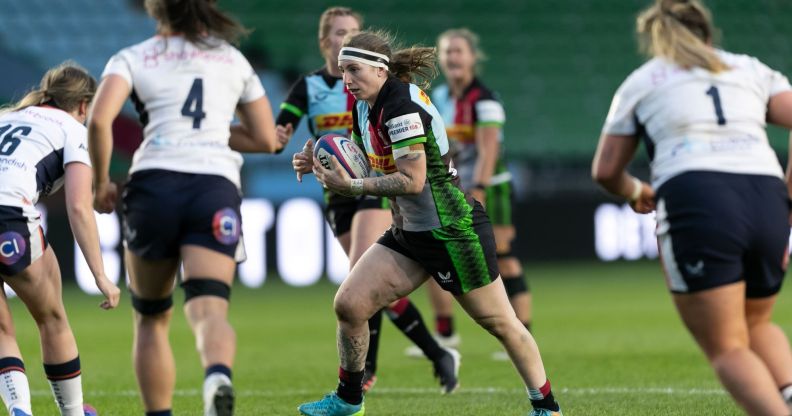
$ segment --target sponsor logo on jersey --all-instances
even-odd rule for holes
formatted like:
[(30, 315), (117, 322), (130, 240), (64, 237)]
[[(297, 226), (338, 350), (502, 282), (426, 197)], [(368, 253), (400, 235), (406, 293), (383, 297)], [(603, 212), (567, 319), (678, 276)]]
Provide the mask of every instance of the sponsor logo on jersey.
[(14, 231), (8, 231), (0, 235), (0, 262), (6, 265), (12, 265), (16, 263), (25, 255), (27, 247), (27, 243), (22, 235)]
[(427, 106), (431, 105), (431, 101), (429, 97), (424, 91), (419, 89), (418, 96), (420, 100), (424, 102)]
[(230, 208), (224, 208), (219, 210), (214, 214), (213, 221), (213, 234), (216, 240), (222, 244), (229, 245), (237, 243), (240, 235), (240, 229), (239, 218), (236, 212)]
[(385, 122), (388, 134), (392, 142), (395, 142), (410, 138), (421, 136), (425, 134), (423, 124), (419, 114), (416, 112), (396, 117)]
[(347, 130), (352, 128), (352, 116), (351, 112), (320, 115), (314, 117), (315, 126), (320, 133), (327, 131)]
[(368, 153), (367, 155), (371, 169), (381, 173), (387, 174), (392, 173), (397, 171), (394, 160), (393, 155), (389, 154), (381, 156), (376, 154)]
[(470, 125), (456, 124), (450, 124), (452, 125), (447, 125), (446, 132), (449, 139), (462, 143), (473, 143), (475, 140), (474, 128)]

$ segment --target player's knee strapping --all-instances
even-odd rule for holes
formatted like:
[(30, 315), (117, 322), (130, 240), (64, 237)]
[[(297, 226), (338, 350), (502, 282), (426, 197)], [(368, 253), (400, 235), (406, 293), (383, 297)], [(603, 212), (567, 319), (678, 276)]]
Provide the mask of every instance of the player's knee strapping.
[(184, 289), (185, 295), (185, 303), (196, 297), (203, 296), (211, 296), (220, 297), (227, 300), (230, 298), (230, 286), (218, 280), (209, 278), (192, 278), (183, 282), (179, 285)]
[(173, 304), (172, 295), (168, 295), (166, 298), (158, 299), (144, 299), (135, 294), (134, 292), (130, 291), (130, 295), (133, 308), (142, 315), (156, 315), (165, 312), (171, 308)]
[(522, 276), (517, 277), (507, 278), (506, 277), (502, 278), (508, 297), (511, 298), (520, 294), (529, 292), (530, 290), (527, 283), (525, 278)]

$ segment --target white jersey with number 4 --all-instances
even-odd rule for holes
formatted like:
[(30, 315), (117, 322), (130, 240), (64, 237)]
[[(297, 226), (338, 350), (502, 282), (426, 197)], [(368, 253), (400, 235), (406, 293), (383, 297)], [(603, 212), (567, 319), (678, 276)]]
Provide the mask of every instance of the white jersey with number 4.
[(3, 113), (0, 117), (0, 205), (18, 207), (22, 208), (24, 215), (30, 220), (36, 220), (40, 216), (34, 206), (41, 195), (45, 196), (58, 190), (64, 182), (65, 166), (70, 163), (77, 162), (90, 166), (90, 160), (87, 148), (86, 128), (66, 112), (53, 107), (43, 106), (32, 106), (19, 111)]
[(681, 173), (694, 170), (766, 175), (783, 177), (782, 169), (774, 152), (769, 144), (765, 130), (768, 100), (773, 96), (792, 89), (787, 78), (752, 57), (717, 50), (719, 57), (730, 69), (717, 74), (698, 68), (688, 70), (661, 58), (652, 59), (632, 73), (619, 88), (614, 98), (603, 131), (606, 135), (646, 135), (651, 162), (653, 186), (658, 187), (667, 180)]
[(236, 48), (221, 40), (210, 40), (215, 47), (204, 47), (190, 43), (180, 36), (156, 36), (145, 41), (122, 50), (110, 59), (102, 76), (119, 75), (127, 81), (132, 89), (131, 96), (144, 126), (144, 141), (135, 153), (130, 173), (147, 169), (162, 169), (190, 173), (221, 175), (240, 187), (239, 171), (242, 164), (242, 157), (228, 146), (230, 127), (237, 104), (251, 102), (264, 96), (264, 90), (258, 77), (247, 60)]

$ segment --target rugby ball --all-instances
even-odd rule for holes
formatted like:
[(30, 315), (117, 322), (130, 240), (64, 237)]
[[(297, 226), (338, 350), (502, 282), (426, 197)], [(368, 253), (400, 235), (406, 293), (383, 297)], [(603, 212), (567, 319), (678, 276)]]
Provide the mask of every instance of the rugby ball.
[(331, 156), (335, 156), (338, 161), (347, 172), (351, 178), (356, 179), (367, 177), (369, 174), (369, 166), (367, 157), (357, 144), (353, 141), (341, 135), (335, 134), (325, 134), (319, 138), (314, 147), (314, 157), (319, 161), (321, 165), (327, 169), (332, 169)]

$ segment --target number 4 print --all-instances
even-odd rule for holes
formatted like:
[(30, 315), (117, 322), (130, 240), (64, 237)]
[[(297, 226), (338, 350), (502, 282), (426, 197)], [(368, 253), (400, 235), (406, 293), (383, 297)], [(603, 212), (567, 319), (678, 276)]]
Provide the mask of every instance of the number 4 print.
[(206, 118), (206, 114), (203, 110), (203, 85), (202, 78), (196, 78), (193, 83), (181, 110), (181, 114), (184, 116), (193, 118), (193, 129), (200, 129), (202, 119)]

